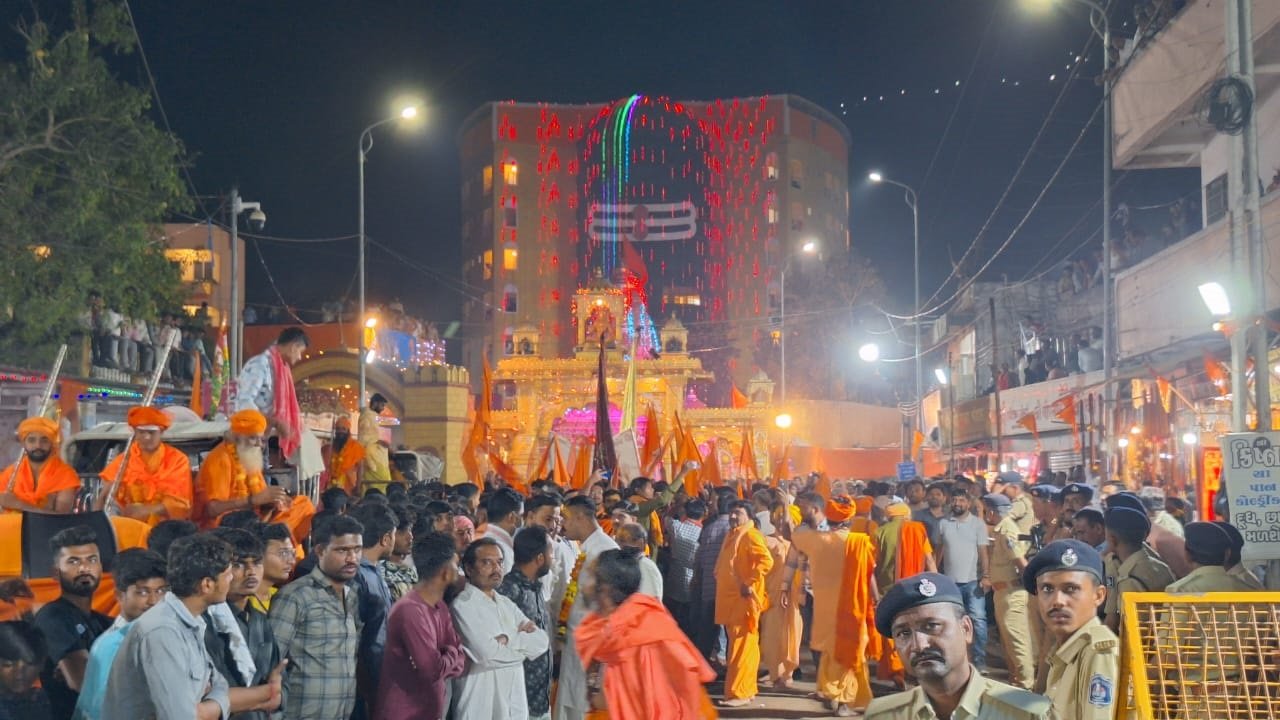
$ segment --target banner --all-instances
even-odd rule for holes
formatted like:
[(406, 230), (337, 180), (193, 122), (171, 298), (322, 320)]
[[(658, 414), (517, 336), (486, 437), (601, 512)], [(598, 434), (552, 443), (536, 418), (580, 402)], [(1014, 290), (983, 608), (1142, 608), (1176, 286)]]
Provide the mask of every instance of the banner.
[(633, 479), (642, 475), (635, 433), (634, 429), (627, 429), (620, 432), (612, 438), (617, 460), (617, 473), (616, 484), (623, 487)]
[(1223, 476), (1228, 496), (1229, 521), (1243, 534), (1245, 543), (1241, 556), (1247, 561), (1280, 560), (1280, 432), (1261, 433), (1235, 433), (1222, 436), (1223, 458)]

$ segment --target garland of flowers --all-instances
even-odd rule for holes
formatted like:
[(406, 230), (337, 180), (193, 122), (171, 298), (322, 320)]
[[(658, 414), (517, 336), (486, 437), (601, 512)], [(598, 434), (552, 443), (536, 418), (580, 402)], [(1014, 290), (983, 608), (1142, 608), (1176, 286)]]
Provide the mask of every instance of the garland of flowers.
[(586, 559), (586, 553), (580, 552), (571, 573), (571, 577), (561, 606), (558, 620), (557, 635), (562, 638), (566, 635), (569, 616), (579, 591), (579, 576)]

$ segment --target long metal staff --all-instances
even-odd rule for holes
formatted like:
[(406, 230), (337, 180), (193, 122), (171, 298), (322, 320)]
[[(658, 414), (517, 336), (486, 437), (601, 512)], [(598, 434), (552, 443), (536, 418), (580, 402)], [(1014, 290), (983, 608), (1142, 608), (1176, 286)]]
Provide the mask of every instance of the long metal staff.
[[(62, 343), (51, 371), (48, 376), (36, 415), (38, 417), (43, 417), (50, 401), (67, 352), (67, 345)], [(18, 468), (27, 454), (25, 444), (21, 449), (19, 456), (7, 484), (6, 494), (14, 492), (18, 474)]]
[[(114, 479), (108, 487), (107, 492), (99, 494), (94, 503), (94, 511), (106, 510), (109, 515), (115, 515), (119, 513), (119, 508), (114, 497), (121, 483), (129, 461), (131, 448), (134, 442), (134, 435), (131, 434), (123, 450), (123, 456)], [(162, 343), (157, 353), (156, 362), (145, 394), (141, 401), (141, 406), (150, 406), (153, 401), (162, 375), (172, 350), (173, 333), (178, 331), (170, 327), (162, 336)]]

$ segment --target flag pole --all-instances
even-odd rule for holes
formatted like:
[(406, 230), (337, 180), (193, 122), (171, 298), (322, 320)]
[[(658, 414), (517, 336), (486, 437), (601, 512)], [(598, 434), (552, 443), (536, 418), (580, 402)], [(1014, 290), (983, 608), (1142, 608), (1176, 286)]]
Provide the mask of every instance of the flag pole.
[[(67, 344), (61, 344), (51, 371), (47, 378), (36, 414), (37, 417), (44, 417), (67, 352)], [(18, 475), (17, 470), (18, 466), (26, 456), (25, 444), (21, 449), (7, 485), (6, 494), (13, 493)]]

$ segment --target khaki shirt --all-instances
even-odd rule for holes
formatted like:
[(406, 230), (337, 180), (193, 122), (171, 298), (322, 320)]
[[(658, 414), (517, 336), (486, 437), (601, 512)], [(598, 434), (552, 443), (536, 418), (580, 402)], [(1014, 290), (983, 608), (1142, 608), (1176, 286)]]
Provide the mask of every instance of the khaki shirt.
[(1123, 615), (1122, 595), (1126, 592), (1163, 592), (1176, 578), (1169, 566), (1148, 546), (1144, 545), (1118, 565), (1113, 576), (1111, 572), (1111, 565), (1115, 560), (1115, 554), (1108, 554), (1108, 593), (1105, 606), (1107, 617)]
[(389, 450), (380, 443), (381, 439), (378, 428), (377, 414), (368, 408), (362, 408), (359, 414), (357, 440), (365, 448), (364, 477), (364, 482), (386, 483), (392, 480), (389, 464)]
[[(990, 575), (992, 583), (1005, 583), (1017, 585), (1014, 589), (1022, 589), (1020, 582), (1020, 573), (1015, 563), (1015, 559), (1024, 557), (1030, 544), (1018, 538), (1022, 534), (1012, 515), (1006, 515), (992, 530)], [(1005, 590), (1010, 588), (1000, 586), (999, 590)]]
[(1012, 501), (1012, 506), (1008, 516), (1013, 519), (1019, 530), (1019, 533), (1024, 535), (1030, 533), (1032, 527), (1036, 524), (1036, 520), (1030, 496), (1024, 493)]
[(1228, 573), (1226, 569), (1220, 566), (1201, 566), (1192, 570), (1187, 576), (1168, 585), (1164, 591), (1171, 593), (1239, 592), (1254, 590), (1245, 581)]
[(1111, 720), (1117, 701), (1117, 686), (1119, 655), (1117, 637), (1094, 616), (1089, 621), (1061, 644), (1049, 659), (1046, 689), (1057, 717), (1075, 720)]
[[(1174, 608), (1165, 628), (1159, 632), (1157, 647), (1170, 649), (1164, 652), (1166, 662), (1176, 667), (1180, 664), (1187, 668), (1180, 672), (1179, 678), (1195, 682), (1216, 682), (1238, 678), (1242, 673), (1238, 652), (1218, 652), (1221, 642), (1215, 633), (1198, 620), (1195, 611), (1185, 608)], [(1233, 576), (1222, 566), (1202, 566), (1194, 569), (1185, 577), (1168, 585), (1164, 591), (1170, 593), (1245, 592), (1254, 590), (1245, 581)], [(1182, 664), (1173, 657), (1174, 648), (1182, 657)]]
[(1264, 586), (1255, 574), (1240, 563), (1228, 569), (1228, 574), (1243, 582), (1252, 590), (1263, 590)]
[[(983, 677), (976, 669), (971, 667), (971, 677), (958, 706), (948, 720), (1041, 720), (1050, 716), (1050, 703), (1047, 698)], [(939, 720), (923, 688), (918, 686), (910, 690), (884, 697), (874, 699), (866, 709), (865, 720)]]

